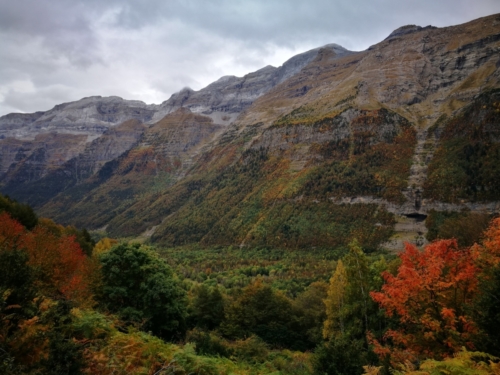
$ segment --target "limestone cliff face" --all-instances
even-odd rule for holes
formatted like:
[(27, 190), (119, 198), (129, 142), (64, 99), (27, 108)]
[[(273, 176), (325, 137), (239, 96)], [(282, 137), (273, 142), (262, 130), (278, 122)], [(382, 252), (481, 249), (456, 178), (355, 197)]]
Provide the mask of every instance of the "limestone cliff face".
[(101, 135), (109, 128), (122, 123), (127, 120), (134, 119), (144, 122), (150, 121), (154, 113), (145, 103), (138, 101), (130, 101), (117, 97), (105, 97), (96, 96), (81, 99), (75, 102), (61, 104), (46, 112), (39, 112), (32, 114), (11, 114), (0, 117), (0, 138), (10, 138), (29, 140), (40, 134), (55, 132), (61, 134), (86, 135), (89, 142)]
[[(459, 25), (445, 28), (406, 26), (395, 30), (388, 38), (364, 51), (340, 57), (328, 50), (320, 51), (314, 60), (298, 73), (256, 100), (250, 110), (245, 112), (232, 129), (234, 134), (245, 134), (256, 129), (265, 137), (267, 128), (272, 128), (277, 121), (287, 121), (294, 124), (307, 123), (313, 118), (329, 117), (350, 107), (364, 110), (386, 108), (397, 113), (411, 122), (417, 132), (417, 142), (410, 173), (407, 177), (409, 187), (403, 191), (409, 202), (416, 202), (423, 190), (427, 175), (427, 165), (433, 156), (435, 144), (428, 135), (428, 130), (441, 116), (452, 117), (482, 93), (500, 86), (500, 15), (494, 15)], [(308, 89), (301, 95), (296, 95), (304, 87)], [(427, 201), (427, 208), (431, 208), (432, 203)]]
[(117, 126), (110, 128), (100, 137), (91, 142), (79, 156), (75, 162), (75, 174), (80, 181), (89, 177), (98, 171), (106, 163), (118, 157), (127, 151), (132, 147), (138, 143), (146, 128), (140, 121), (136, 119), (128, 120)]
[[(59, 180), (50, 184), (60, 186), (59, 194), (53, 199), (49, 197), (37, 197), (38, 201), (45, 205), (40, 209), (48, 216), (58, 216), (62, 222), (72, 222), (89, 227), (88, 220), (100, 227), (109, 224), (111, 220), (117, 219), (117, 213), (122, 212), (141, 199), (153, 199), (161, 192), (166, 190), (188, 173), (196, 156), (201, 154), (206, 143), (218, 134), (225, 127), (214, 123), (211, 118), (193, 113), (187, 108), (182, 108), (167, 115), (160, 121), (146, 129), (135, 144), (120, 156), (107, 163), (97, 173), (81, 182), (68, 187), (60, 172)], [(29, 191), (38, 190), (32, 186), (26, 193), (26, 197), (29, 198)], [(37, 186), (44, 182), (43, 179), (37, 182)], [(142, 211), (147, 215), (147, 211)]]
[[(346, 105), (365, 109), (386, 107), (397, 112), (421, 128), (429, 127), (442, 113), (450, 115), (465, 105), (484, 89), (498, 87), (500, 80), (499, 61), (500, 43), (500, 15), (495, 15), (457, 26), (442, 28), (414, 28), (408, 33), (397, 33), (364, 51), (340, 56), (328, 50), (321, 50), (312, 62), (300, 72), (274, 88), (264, 96), (260, 97), (238, 122), (242, 126), (250, 125), (261, 122), (269, 126), (278, 118), (300, 107), (311, 110), (317, 116), (328, 114)], [(304, 95), (298, 95), (302, 90)]]
[(163, 164), (171, 166), (170, 170), (174, 171), (176, 176), (182, 176), (191, 167), (195, 159), (199, 154), (204, 145), (218, 135), (225, 127), (214, 122), (210, 117), (192, 113), (188, 108), (181, 108), (176, 111), (166, 115), (163, 119), (152, 126), (146, 131), (138, 147), (152, 147), (154, 151), (153, 155), (155, 162), (161, 170)]
[[(154, 111), (147, 108), (147, 104), (137, 101), (127, 101), (117, 97), (89, 97), (76, 102), (61, 104), (46, 112), (39, 112), (32, 114), (10, 114), (0, 118), (0, 181), (4, 184), (10, 181), (21, 183), (28, 183), (43, 177), (66, 162), (85, 151), (87, 155), (82, 159), (89, 159), (90, 155), (95, 155), (97, 159), (90, 161), (96, 166), (103, 165), (98, 154), (88, 154), (88, 146), (96, 139), (100, 137), (110, 129), (128, 120), (134, 119), (140, 122), (146, 122), (152, 118)], [(119, 144), (125, 131), (118, 130), (117, 132), (111, 131), (109, 135), (103, 139), (104, 144), (116, 134), (115, 144)], [(113, 158), (120, 154), (122, 150), (117, 153), (111, 151), (104, 159)], [(127, 148), (131, 144), (126, 141), (122, 144)]]
[[(16, 157), (20, 160), (12, 163), (10, 167), (0, 180), (3, 192), (14, 196), (35, 206), (42, 204), (60, 192), (71, 187), (92, 176), (101, 169), (104, 164), (118, 157), (135, 145), (143, 133), (145, 126), (137, 120), (129, 120), (117, 126), (109, 129), (100, 137), (89, 143), (85, 143), (86, 135), (57, 134), (51, 133), (38, 135), (32, 143), (28, 141), (21, 143), (27, 151), (21, 154), (19, 150), (23, 150), (23, 146), (15, 143), (11, 148), (17, 151)], [(26, 144), (32, 147), (26, 149)]]
[[(390, 142), (397, 134), (401, 133), (403, 126), (409, 126), (408, 121), (404, 118), (395, 113), (386, 110), (376, 111), (370, 111), (350, 108), (333, 117), (328, 117), (312, 124), (275, 125), (265, 130), (260, 138), (254, 141), (251, 148), (268, 148), (271, 150), (287, 150), (298, 144), (305, 144), (309, 146), (316, 145), (323, 145), (332, 142), (339, 142), (351, 139), (357, 135), (362, 136), (362, 141), (367, 145), (374, 145), (380, 142)], [(310, 159), (318, 156), (311, 152), (306, 156)]]
[(64, 164), (64, 162), (74, 157), (84, 150), (86, 143), (87, 136), (82, 134), (73, 134), (43, 133), (35, 136), (33, 140), (21, 140), (13, 138), (7, 138), (0, 140), (0, 182), (12, 181), (20, 184), (34, 181), (42, 177), (48, 173)]

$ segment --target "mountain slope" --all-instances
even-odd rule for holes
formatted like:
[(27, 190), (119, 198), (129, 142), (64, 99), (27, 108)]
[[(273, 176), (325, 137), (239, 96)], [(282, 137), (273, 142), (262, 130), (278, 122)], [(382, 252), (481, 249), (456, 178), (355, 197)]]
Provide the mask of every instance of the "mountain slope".
[[(317, 55), (319, 48), (293, 57), (278, 68), (269, 66), (240, 78), (236, 77), (223, 77), (205, 88), (197, 92), (189, 89), (182, 90), (160, 105), (148, 105), (139, 101), (130, 101), (117, 97), (88, 97), (75, 102), (58, 105), (49, 111), (30, 114), (10, 114), (0, 118), (0, 185), (8, 185), (5, 190), (12, 193), (11, 185), (29, 184), (25, 191), (37, 191), (37, 186), (33, 183), (60, 167), (59, 174), (64, 173), (67, 168), (64, 164), (83, 152), (82, 157), (92, 162), (87, 151), (89, 143), (100, 137), (110, 129), (130, 119), (134, 119), (149, 125), (156, 123), (165, 116), (182, 108), (210, 117), (216, 124), (228, 125), (257, 98), (279, 83), (297, 73)], [(333, 44), (324, 47), (345, 55), (351, 52)], [(49, 191), (61, 191), (72, 185), (62, 184), (57, 179), (53, 182), (60, 185)], [(47, 199), (38, 200), (34, 195), (29, 201), (35, 205), (42, 205)], [(94, 166), (103, 165), (102, 161), (95, 160)], [(97, 173), (98, 169), (92, 168), (93, 173)]]
[[(432, 210), (461, 210), (465, 208), (490, 213), (499, 213), (500, 192), (496, 188), (498, 156), (498, 89), (500, 85), (500, 15), (493, 15), (461, 25), (443, 28), (409, 26), (398, 29), (383, 41), (362, 52), (349, 52), (336, 45), (329, 45), (291, 59), (280, 68), (267, 67), (241, 78), (225, 77), (197, 93), (185, 88), (160, 105), (149, 107), (154, 113), (137, 143), (87, 178), (61, 190), (57, 196), (44, 198), (40, 212), (61, 221), (94, 228), (106, 227), (111, 235), (151, 236), (152, 241), (170, 245), (198, 242), (209, 245), (269, 246), (286, 248), (339, 247), (356, 237), (367, 250), (381, 245), (398, 248), (403, 240), (421, 241), (426, 229), (422, 220)], [(461, 167), (463, 177), (455, 178)]]

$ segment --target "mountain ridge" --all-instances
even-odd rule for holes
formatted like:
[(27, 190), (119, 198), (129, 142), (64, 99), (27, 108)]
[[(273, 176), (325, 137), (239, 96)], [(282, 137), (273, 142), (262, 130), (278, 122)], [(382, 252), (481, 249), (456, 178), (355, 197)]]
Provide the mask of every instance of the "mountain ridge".
[[(460, 121), (469, 121), (468, 107), (473, 106), (488, 123), (476, 124), (481, 135), (479, 150), (495, 161), (497, 139), (484, 130), (498, 127), (497, 110), (498, 96), (494, 89), (500, 88), (500, 15), (492, 15), (460, 25), (443, 28), (408, 26), (397, 29), (384, 40), (361, 52), (348, 51), (334, 44), (318, 48), (292, 58), (279, 68), (267, 67), (242, 77), (223, 77), (198, 92), (185, 88), (154, 108), (137, 106), (137, 116), (146, 116), (144, 131), (128, 149), (101, 164), (85, 181), (72, 180), (72, 185), (62, 186), (58, 194), (34, 203), (42, 213), (56, 218), (60, 221), (97, 228), (107, 225), (112, 235), (138, 235), (145, 231), (157, 242), (169, 245), (197, 241), (207, 244), (227, 243), (261, 246), (307, 246), (306, 238), (314, 242), (303, 229), (310, 226), (316, 236), (327, 236), (321, 246), (336, 246), (352, 237), (363, 238), (368, 248), (383, 245), (397, 249), (403, 240), (422, 242), (426, 229), (422, 218), (434, 211), (470, 209), (491, 214), (498, 213), (500, 197), (496, 192), (478, 194), (471, 185), (471, 176), (445, 180), (440, 196), (430, 194), (430, 182), (436, 186), (436, 176), (445, 172), (434, 163), (446, 157), (445, 142), (461, 143), (466, 151), (470, 145), (453, 130)], [(23, 192), (25, 198), (42, 187), (35, 181), (15, 180), (15, 173), (11, 172), (9, 193)], [(3, 169), (10, 159), (21, 165), (29, 155), (16, 157), (16, 148), (4, 140), (0, 140), (2, 155)], [(487, 189), (496, 172), (485, 168), (481, 154), (473, 154), (482, 175), (479, 189)], [(475, 173), (457, 153), (449, 168), (463, 177)], [(359, 229), (354, 218), (369, 213), (385, 218)], [(341, 230), (328, 212), (353, 215), (351, 224)], [(118, 117), (127, 112), (108, 113), (104, 109), (101, 114)], [(5, 173), (1, 178), (4, 190), (9, 183)], [(314, 216), (336, 224), (329, 227)], [(67, 166), (60, 169), (66, 174), (74, 173)], [(442, 134), (455, 134), (451, 139), (443, 138)], [(391, 237), (391, 227), (396, 229), (396, 236)], [(345, 239), (335, 243), (333, 236)], [(52, 173), (61, 166), (51, 166)], [(36, 165), (36, 160), (23, 165)]]

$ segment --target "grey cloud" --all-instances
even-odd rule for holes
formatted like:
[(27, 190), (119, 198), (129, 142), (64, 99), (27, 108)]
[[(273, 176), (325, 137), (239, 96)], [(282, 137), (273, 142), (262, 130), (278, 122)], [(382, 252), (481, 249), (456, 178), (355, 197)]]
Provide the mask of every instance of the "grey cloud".
[(43, 0), (18, 0), (14, 1), (2, 0), (0, 4), (0, 30), (9, 33), (13, 36), (22, 36), (28, 38), (40, 39), (50, 53), (56, 58), (65, 57), (74, 65), (83, 69), (94, 63), (100, 61), (97, 50), (98, 46), (97, 39), (91, 27), (91, 20), (94, 12), (88, 12), (84, 2), (77, 2), (57, 0), (53, 1)]
[(278, 66), (294, 54), (332, 42), (353, 50), (361, 50), (383, 39), (396, 28), (406, 24), (445, 26), (460, 23), (500, 11), (500, 2), (496, 0), (378, 0), (287, 0), (257, 0), (253, 1), (233, 0), (18, 0), (0, 0), (0, 115), (13, 111), (27, 111), (46, 110), (59, 103), (91, 95), (117, 95), (126, 98), (159, 103), (186, 85), (198, 89), (224, 75), (242, 75), (270, 64)]
[[(185, 1), (176, 0), (172, 1), (155, 0), (138, 2), (130, 1), (121, 3), (119, 15), (116, 20), (117, 26), (125, 28), (140, 28), (152, 22), (180, 20), (191, 27), (203, 29), (226, 38), (232, 38), (248, 42), (255, 41), (259, 42), (266, 41), (293, 47), (299, 41), (315, 41), (334, 36), (341, 33), (352, 38), (368, 39), (388, 34), (394, 29), (405, 24), (414, 23), (425, 25), (432, 24), (442, 26), (475, 18), (500, 11), (500, 3), (495, 0), (474, 1), (470, 0), (417, 1), (413, 0), (383, 0), (379, 1), (325, 0), (306, 1), (298, 0), (237, 1), (233, 0)], [(372, 39), (373, 44), (379, 39)]]

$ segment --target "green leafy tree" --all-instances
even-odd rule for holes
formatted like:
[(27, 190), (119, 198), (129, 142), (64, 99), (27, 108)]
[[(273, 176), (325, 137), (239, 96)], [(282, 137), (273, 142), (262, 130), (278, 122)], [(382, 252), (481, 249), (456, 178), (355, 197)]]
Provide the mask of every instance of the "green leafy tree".
[(357, 242), (353, 241), (349, 246), (350, 248), (349, 252), (343, 259), (345, 266), (345, 270), (348, 282), (345, 286), (346, 302), (344, 309), (345, 320), (349, 320), (346, 330), (347, 335), (359, 337), (364, 337), (366, 331), (371, 324), (372, 313), (376, 313), (378, 309), (376, 305), (372, 302), (369, 294), (370, 290), (375, 288), (373, 274), (370, 268), (369, 260)]
[(217, 328), (221, 323), (224, 317), (224, 298), (218, 287), (210, 288), (202, 284), (196, 291), (190, 307), (190, 314), (189, 318), (191, 321), (191, 325), (210, 330)]
[(329, 285), (325, 301), (326, 311), (326, 318), (323, 328), (323, 336), (327, 341), (317, 347), (313, 360), (315, 371), (319, 374), (345, 375), (350, 374), (362, 374), (362, 365), (378, 363), (376, 355), (369, 347), (366, 334), (369, 330), (379, 332), (385, 325), (385, 320), (378, 307), (370, 298), (370, 291), (377, 289), (381, 284), (380, 272), (388, 267), (383, 257), (372, 263), (355, 240), (349, 246), (349, 252), (338, 263)]
[(221, 326), (222, 333), (230, 338), (249, 338), (252, 334), (256, 335), (269, 344), (279, 347), (295, 348), (300, 347), (302, 339), (301, 334), (290, 328), (293, 322), (293, 316), (292, 305), (289, 299), (280, 293), (275, 291), (269, 286), (258, 281), (244, 288), (242, 293), (233, 303), (229, 305), (226, 311), (225, 320)]
[(324, 343), (317, 348), (312, 359), (314, 374), (321, 375), (327, 374), (330, 375), (361, 375), (363, 371), (362, 366), (363, 361), (362, 357), (363, 349), (363, 345), (361, 341), (357, 340), (351, 341), (346, 335), (342, 335), (331, 341)]
[(482, 344), (487, 352), (500, 357), (500, 265), (498, 265), (487, 272), (487, 277), (481, 279), (479, 289), (480, 287), (480, 292), (478, 295), (476, 307), (478, 312), (477, 322), (480, 327), (487, 335), (483, 340)]
[(172, 272), (166, 263), (150, 250), (137, 244), (132, 245), (120, 244), (100, 256), (102, 267), (103, 283), (101, 301), (110, 311), (116, 313), (126, 321), (142, 324), (142, 329), (150, 331), (157, 336), (167, 339), (175, 339), (182, 338), (185, 332), (186, 306), (185, 292), (181, 289), (180, 284), (174, 277)]
[(323, 323), (326, 318), (326, 311), (324, 301), (327, 295), (328, 284), (322, 281), (312, 282), (305, 291), (297, 296), (293, 303), (295, 310), (295, 314), (302, 331), (304, 332), (307, 338), (313, 347), (322, 341), (322, 333)]
[(342, 260), (339, 260), (334, 274), (330, 280), (330, 284), (327, 293), (327, 297), (324, 302), (326, 306), (326, 318), (323, 329), (323, 338), (328, 339), (337, 333), (344, 334), (345, 330), (345, 308), (347, 304), (347, 290), (348, 280), (346, 271), (344, 266)]

